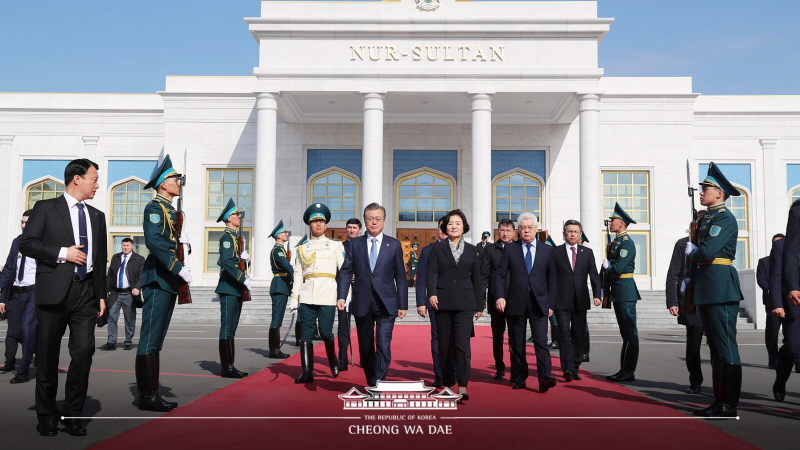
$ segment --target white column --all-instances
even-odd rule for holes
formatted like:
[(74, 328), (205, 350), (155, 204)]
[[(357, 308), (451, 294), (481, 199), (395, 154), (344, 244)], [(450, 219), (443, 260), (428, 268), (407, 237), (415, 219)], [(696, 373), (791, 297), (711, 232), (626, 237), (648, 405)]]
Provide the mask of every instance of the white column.
[[(79, 157), (88, 159), (96, 163), (100, 166), (100, 170), (98, 172), (98, 182), (100, 186), (107, 187), (108, 175), (107, 166), (104, 161), (99, 161), (97, 157), (97, 147), (99, 139), (99, 136), (82, 136), (82, 140), (84, 144), (84, 149)], [(105, 209), (100, 205), (106, 205), (108, 197), (108, 189), (99, 189), (94, 199), (88, 202), (92, 205), (101, 209)]]
[(471, 182), (472, 204), (472, 215), (468, 218), (470, 223), (472, 244), (480, 242), (482, 232), (492, 230), (494, 221), (492, 216), (491, 153), (491, 126), (492, 122), (491, 115), (492, 111), (491, 106), (492, 93), (476, 93), (469, 95), (472, 105), (472, 144), (471, 163), (472, 177)]
[(603, 226), (602, 218), (601, 189), (599, 154), (599, 97), (594, 94), (579, 94), (578, 98), (579, 104), (579, 123), (580, 185), (580, 218), (585, 232), (590, 242), (589, 246), (594, 248), (596, 257), (602, 257), (601, 230)]
[(0, 181), (0, 197), (6, 200), (6, 206), (0, 213), (0, 220), (8, 226), (0, 227), (0, 242), (10, 242), (10, 237), (15, 236), (20, 232), (18, 218), (26, 208), (26, 204), (24, 200), (21, 207), (18, 207), (20, 184), (17, 184), (17, 191), (13, 194), (11, 193), (12, 179), (18, 183), (23, 171), (22, 164), (22, 160), (12, 153), (12, 144), (15, 136), (10, 135), (0, 135), (0, 155), (4, 155), (6, 159), (6, 163), (15, 168), (19, 177), (5, 176)]
[(254, 172), (254, 199), (252, 211), (253, 215), (253, 256), (253, 277), (255, 281), (265, 281), (271, 278), (271, 267), (269, 261), (269, 255), (271, 250), (269, 234), (275, 224), (275, 196), (277, 157), (277, 101), (279, 94), (275, 92), (258, 93), (257, 102), (257, 137), (256, 164)]
[(759, 220), (762, 224), (760, 236), (754, 236), (750, 240), (758, 243), (754, 248), (751, 244), (757, 255), (767, 255), (771, 248), (771, 237), (777, 232), (785, 232), (786, 220), (785, 213), (787, 204), (786, 185), (786, 171), (783, 167), (779, 168), (776, 150), (778, 139), (760, 139), (759, 142), (762, 148), (761, 174), (760, 181), (756, 185), (756, 192), (760, 191), (761, 195), (758, 200), (759, 204), (754, 208), (754, 202), (751, 202), (750, 210), (759, 211)]
[(369, 204), (374, 202), (382, 205), (383, 199), (382, 193), (383, 181), (383, 141), (384, 107), (383, 102), (385, 98), (385, 93), (374, 92), (362, 93), (364, 101), (364, 125), (362, 159), (362, 168), (361, 211)]

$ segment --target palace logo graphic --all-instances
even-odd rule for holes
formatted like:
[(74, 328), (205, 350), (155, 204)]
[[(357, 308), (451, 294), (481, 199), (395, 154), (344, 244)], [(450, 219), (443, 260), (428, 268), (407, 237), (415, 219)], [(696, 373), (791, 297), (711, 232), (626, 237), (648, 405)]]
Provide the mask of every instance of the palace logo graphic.
[(457, 403), (461, 395), (453, 393), (450, 389), (446, 388), (436, 394), (432, 394), (435, 388), (426, 386), (423, 380), (417, 381), (378, 381), (376, 387), (366, 387), (367, 394), (363, 394), (354, 388), (344, 394), (337, 396), (344, 401), (344, 410), (375, 410), (398, 409), (421, 409), (425, 410), (438, 409), (453, 410), (457, 409)]

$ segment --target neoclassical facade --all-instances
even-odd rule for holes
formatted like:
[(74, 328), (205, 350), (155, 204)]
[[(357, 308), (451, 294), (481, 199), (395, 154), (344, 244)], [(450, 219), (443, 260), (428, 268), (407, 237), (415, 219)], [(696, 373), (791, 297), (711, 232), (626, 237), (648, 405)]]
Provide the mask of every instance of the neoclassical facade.
[(199, 285), (214, 285), (217, 279), (216, 248), (221, 227), (213, 221), (230, 196), (248, 211), (244, 224), (256, 283), (266, 285), (272, 275), (266, 256), (274, 242), (266, 236), (280, 218), (292, 226), (294, 243), (306, 232), (300, 216), (308, 203), (325, 202), (333, 212), (333, 237), (371, 201), (387, 206), (386, 232), (406, 242), (430, 242), (439, 215), (459, 207), (469, 216), (472, 242), (502, 219), (529, 210), (539, 215), (541, 224), (561, 244), (561, 226), (566, 219), (580, 219), (598, 256), (604, 241), (603, 220), (618, 200), (639, 222), (630, 229), (638, 249), (636, 280), (641, 289), (662, 289), (674, 242), (685, 234), (690, 219), (686, 163), (692, 185), (704, 176), (708, 162), (715, 161), (745, 194), (729, 205), (739, 219), (740, 233), (737, 266), (749, 278), (758, 258), (767, 255), (772, 234), (785, 230), (785, 212), (792, 199), (800, 197), (800, 96), (706, 96), (693, 91), (691, 78), (606, 78), (598, 64), (598, 46), (613, 27), (613, 19), (597, 17), (597, 2), (494, 2), (443, 0), (436, 2), (397, 1), (369, 2), (263, 1), (260, 16), (244, 19), (259, 47), (259, 63), (251, 77), (167, 77), (164, 91), (145, 95), (107, 94), (0, 93), (0, 151), (5, 156), (7, 176), (0, 180), (0, 191), (9, 206), (0, 211), (0, 242), (9, 242), (19, 231), (17, 217), (36, 201), (63, 192), (63, 164), (82, 155), (99, 162), (102, 188), (92, 203), (108, 212), (111, 246), (132, 234), (141, 249), (141, 209), (152, 195), (141, 187), (158, 159), (166, 152), (188, 176), (184, 205), (194, 252), (187, 258)]

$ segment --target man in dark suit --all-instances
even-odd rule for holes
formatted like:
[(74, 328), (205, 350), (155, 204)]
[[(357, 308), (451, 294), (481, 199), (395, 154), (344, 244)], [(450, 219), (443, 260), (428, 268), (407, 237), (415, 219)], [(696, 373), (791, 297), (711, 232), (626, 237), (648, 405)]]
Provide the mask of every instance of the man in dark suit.
[[(433, 386), (439, 388), (443, 386), (443, 381), (440, 367), (438, 347), (438, 334), (436, 318), (432, 311), (427, 292), (427, 268), (433, 243), (424, 247), (420, 255), (417, 270), (417, 274), (415, 288), (417, 312), (422, 317), (429, 317), (431, 325), (431, 351), (434, 373), (434, 379)], [(438, 220), (437, 228), (438, 232), (438, 242), (442, 241), (448, 237), (441, 229), (444, 217)]]
[(124, 350), (131, 350), (135, 331), (136, 313), (136, 302), (140, 301), (141, 277), (144, 268), (145, 258), (133, 251), (133, 240), (129, 237), (122, 240), (122, 252), (112, 255), (107, 276), (108, 302), (108, 342), (99, 348), (106, 351), (115, 350), (118, 330), (117, 323), (121, 309), (124, 315), (125, 333)]
[[(345, 310), (337, 311), (338, 315), (338, 347), (339, 371), (348, 371), (348, 350), (351, 344), (350, 336), (351, 320), (351, 314), (349, 308), (349, 304), (351, 300), (351, 293), (348, 293)], [(343, 243), (345, 251), (349, 253), (351, 250), (351, 240), (356, 238), (361, 234), (362, 224), (360, 220), (356, 218), (351, 218), (346, 223), (346, 231), (348, 235), (348, 240)], [(353, 279), (351, 277), (351, 288)]]
[[(505, 339), (506, 321), (506, 314), (498, 311), (495, 303), (497, 299), (494, 292), (493, 279), (490, 275), (499, 267), (505, 245), (509, 244), (513, 241), (514, 233), (514, 222), (507, 218), (501, 220), (498, 225), (498, 234), (499, 238), (496, 242), (488, 244), (484, 253), (483, 266), (484, 278), (488, 280), (488, 297), (486, 307), (491, 319), (492, 343), (493, 355), (496, 371), (492, 378), (499, 380), (503, 378), (506, 367), (503, 358), (503, 344)], [(512, 359), (511, 376), (511, 382), (516, 381), (517, 372)], [(505, 280), (508, 288), (508, 279)]]
[[(564, 223), (563, 231), (565, 243), (555, 248), (555, 264), (558, 282), (558, 295), (555, 300), (555, 308), (560, 336), (558, 336), (561, 366), (566, 381), (581, 380), (578, 370), (583, 360), (584, 351), (583, 346), (587, 323), (587, 311), (591, 308), (590, 299), (593, 298), (595, 306), (600, 306), (600, 279), (598, 274), (592, 249), (579, 245), (582, 233), (582, 226), (578, 220), (569, 220)], [(588, 289), (587, 278), (593, 288), (591, 297)]]
[(478, 254), (482, 261), (487, 246), (491, 244), (489, 240), (491, 233), (488, 231), (484, 231), (481, 237), (481, 241), (476, 245)]
[[(509, 339), (512, 352), (512, 361), (519, 371), (516, 382), (512, 385), (512, 389), (525, 389), (528, 375), (528, 367), (526, 355), (526, 317), (530, 320), (535, 348), (540, 392), (544, 393), (557, 384), (557, 380), (551, 374), (551, 363), (547, 340), (548, 318), (553, 312), (554, 303), (557, 293), (557, 280), (553, 247), (535, 241), (538, 225), (536, 216), (526, 211), (518, 217), (519, 240), (506, 245), (499, 267), (493, 275), (497, 310), (506, 313), (509, 330)], [(506, 285), (506, 278), (510, 278), (508, 289)]]
[[(8, 324), (6, 340), (5, 364), (1, 370), (3, 373), (15, 370), (16, 355), (20, 342), (22, 346), (22, 355), (16, 368), (15, 376), (10, 380), (11, 385), (29, 381), (29, 368), (37, 343), (36, 331), (37, 321), (35, 302), (36, 261), (32, 258), (28, 258), (20, 254), (19, 249), (20, 235), (12, 241), (10, 251), (0, 277), (0, 312), (5, 313), (8, 309)], [(32, 210), (26, 210), (21, 220), (21, 229), (24, 230)]]
[(773, 394), (776, 401), (783, 402), (786, 392), (786, 384), (791, 374), (791, 368), (800, 356), (800, 309), (800, 258), (800, 199), (792, 204), (787, 222), (786, 235), (784, 239), (773, 242), (770, 258), (771, 273), (770, 298), (773, 314), (781, 318), (784, 336), (784, 343), (779, 350), (776, 371), (776, 379), (773, 385)]
[(390, 346), (395, 318), (404, 318), (408, 307), (408, 295), (406, 274), (401, 243), (396, 239), (383, 234), (386, 216), (385, 208), (375, 202), (367, 206), (364, 211), (364, 219), (367, 231), (364, 236), (352, 240), (351, 249), (337, 275), (337, 308), (340, 312), (345, 309), (347, 294), (352, 282), (352, 298), (349, 311), (355, 316), (359, 347), (360, 358), (369, 386), (375, 386), (378, 380), (384, 380), (391, 361), (391, 351)]
[[(686, 340), (685, 361), (689, 376), (690, 385), (685, 392), (692, 394), (699, 394), (703, 379), (700, 351), (704, 332), (700, 315), (696, 312), (687, 312), (684, 305), (685, 297), (685, 286), (683, 282), (686, 277), (686, 259), (685, 250), (689, 237), (683, 237), (676, 242), (667, 273), (666, 282), (666, 305), (672, 315), (678, 317), (678, 323), (686, 326)], [(698, 211), (698, 217), (702, 217), (705, 211)]]
[[(768, 353), (768, 368), (775, 369), (777, 363), (778, 353), (778, 338), (781, 324), (780, 318), (772, 314), (770, 297), (770, 276), (771, 270), (770, 261), (770, 257), (766, 256), (758, 260), (756, 275), (757, 285), (762, 289), (762, 302), (765, 306), (766, 312), (765, 343)], [(783, 234), (780, 233), (773, 236), (772, 241), (773, 243), (784, 238)]]
[[(95, 348), (95, 330), (97, 318), (103, 315), (106, 308), (106, 290), (105, 281), (107, 254), (107, 233), (104, 213), (83, 202), (93, 198), (98, 188), (98, 165), (87, 159), (76, 159), (66, 165), (64, 177), (66, 187), (64, 195), (36, 203), (20, 240), (20, 253), (37, 261), (35, 298), (38, 320), (36, 408), (39, 424), (37, 428), (42, 436), (54, 436), (58, 434), (57, 421), (63, 415), (62, 423), (69, 434), (79, 436), (86, 435), (86, 427), (78, 419), (70, 418), (81, 415), (87, 394), (90, 369)], [(71, 360), (66, 379), (64, 408), (60, 412), (56, 405), (58, 382), (58, 368), (61, 341), (68, 326), (70, 330), (69, 345)]]

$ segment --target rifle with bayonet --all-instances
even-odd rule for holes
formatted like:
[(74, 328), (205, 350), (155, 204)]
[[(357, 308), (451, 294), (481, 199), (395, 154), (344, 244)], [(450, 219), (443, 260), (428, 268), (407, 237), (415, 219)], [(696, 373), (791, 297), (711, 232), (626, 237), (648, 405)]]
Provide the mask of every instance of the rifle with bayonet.
[[(182, 233), (185, 222), (185, 215), (182, 208), (183, 196), (183, 189), (186, 183), (186, 175), (185, 173), (180, 177), (179, 184), (180, 185), (179, 198), (177, 203), (176, 224), (176, 235), (180, 237)], [(187, 304), (192, 303), (191, 294), (188, 283), (181, 278), (178, 287), (178, 296), (177, 300), (178, 304)], [(184, 245), (178, 241), (176, 248), (176, 258), (181, 265), (185, 265), (185, 258)], [(191, 254), (191, 244), (186, 244), (188, 254)], [(186, 154), (184, 150), (184, 173), (186, 170)]]
[[(697, 247), (698, 212), (695, 206), (695, 200), (694, 196), (697, 189), (691, 185), (691, 180), (689, 160), (687, 159), (686, 167), (687, 173), (688, 196), (690, 197), (691, 220), (689, 230), (689, 241)], [(696, 310), (694, 302), (694, 286), (693, 279), (689, 279), (685, 286), (684, 295), (684, 300), (683, 309), (684, 313), (694, 314)], [(684, 265), (687, 274), (694, 273), (690, 268), (691, 262), (687, 254), (685, 257)]]
[[(600, 274), (602, 282), (601, 293), (602, 291), (602, 308), (607, 309), (611, 308), (610, 294), (611, 276), (608, 270), (604, 267), (603, 267)], [(606, 246), (605, 258), (610, 261), (611, 257), (611, 250), (612, 242), (610, 228), (610, 221), (605, 219), (604, 223), (607, 229), (606, 238), (607, 245)]]

